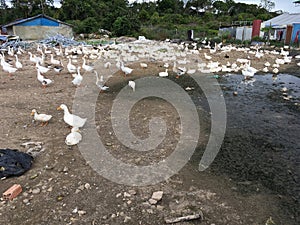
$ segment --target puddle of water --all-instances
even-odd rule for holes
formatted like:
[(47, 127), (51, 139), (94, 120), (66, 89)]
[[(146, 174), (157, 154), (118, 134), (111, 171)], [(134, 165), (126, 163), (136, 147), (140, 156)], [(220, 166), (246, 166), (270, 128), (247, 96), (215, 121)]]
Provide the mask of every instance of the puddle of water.
[(293, 96), (294, 100), (300, 98), (300, 79), (295, 76), (287, 74), (278, 74), (275, 79), (272, 74), (260, 75), (255, 75), (253, 79), (248, 80), (244, 80), (244, 75), (227, 74), (224, 78), (220, 80), (220, 85), (227, 87), (231, 87), (236, 90), (243, 92), (249, 92), (247, 91), (255, 92), (258, 94), (265, 94), (273, 90), (280, 90), (285, 87), (289, 91), (287, 91), (289, 95)]

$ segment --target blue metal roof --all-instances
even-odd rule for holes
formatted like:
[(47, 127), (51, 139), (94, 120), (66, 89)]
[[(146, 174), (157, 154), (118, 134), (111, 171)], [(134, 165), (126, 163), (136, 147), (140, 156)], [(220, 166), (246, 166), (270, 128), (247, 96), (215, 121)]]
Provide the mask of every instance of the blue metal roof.
[(60, 23), (63, 24), (70, 26), (73, 26), (71, 25), (66, 23), (55, 19), (50, 17), (43, 14), (39, 14), (39, 15), (33, 17), (17, 20), (8, 24), (7, 24), (2, 27), (20, 26), (55, 26), (59, 26)]
[(264, 21), (265, 26), (270, 26), (270, 23), (272, 27), (276, 26), (281, 27), (282, 25), (282, 27), (293, 24), (294, 23), (300, 22), (300, 13), (295, 13), (291, 14), (287, 13), (285, 13), (266, 21)]

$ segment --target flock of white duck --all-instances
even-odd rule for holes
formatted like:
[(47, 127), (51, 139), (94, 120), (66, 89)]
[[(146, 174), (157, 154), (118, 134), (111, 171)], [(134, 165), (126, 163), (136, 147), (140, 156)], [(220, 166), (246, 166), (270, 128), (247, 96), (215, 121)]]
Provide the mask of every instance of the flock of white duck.
[[(106, 91), (110, 88), (104, 84), (103, 74), (99, 76), (100, 71), (96, 71), (95, 66), (87, 64), (87, 60), (92, 61), (97, 64), (102, 63), (105, 68), (110, 68), (114, 61), (116, 67), (123, 72), (124, 76), (130, 75), (135, 70), (126, 65), (138, 62), (141, 69), (147, 69), (149, 63), (156, 62), (160, 62), (158, 77), (168, 77), (170, 72), (176, 75), (176, 78), (186, 75), (197, 73), (240, 73), (244, 75), (245, 79), (252, 79), (256, 73), (260, 72), (269, 73), (273, 73), (275, 78), (283, 64), (291, 63), (292, 59), (289, 52), (286, 48), (281, 48), (280, 51), (263, 49), (259, 46), (245, 47), (238, 47), (231, 45), (222, 46), (222, 43), (212, 45), (205, 40), (200, 48), (196, 43), (173, 43), (168, 40), (160, 42), (146, 40), (142, 41), (138, 41), (122, 44), (115, 44), (95, 47), (86, 45), (61, 47), (51, 47), (44, 45), (37, 45), (37, 49), (29, 49), (32, 51), (27, 51), (21, 48), (15, 49), (8, 47), (7, 54), (0, 54), (0, 60), (3, 71), (10, 75), (15, 74), (20, 70), (24, 70), (24, 67), (35, 67), (37, 75), (37, 81), (45, 88), (50, 85), (54, 85), (55, 73), (60, 73), (65, 70), (72, 78), (72, 85), (76, 86), (80, 86), (84, 78), (92, 71), (95, 75), (95, 83), (101, 92)], [(73, 127), (71, 133), (67, 136), (65, 141), (67, 145), (73, 145), (79, 143), (82, 138), (79, 129), (85, 124), (86, 120), (70, 113), (66, 105), (62, 104), (58, 109), (64, 110), (64, 120), (69, 126)], [(47, 124), (53, 116), (45, 114), (38, 114), (35, 109), (31, 111), (35, 120), (41, 121), (43, 126)], [(135, 92), (136, 86), (134, 81), (130, 80), (127, 85)], [(260, 65), (261, 68), (254, 68), (253, 63)], [(293, 58), (300, 60), (300, 54)], [(86, 75), (81, 74), (82, 69), (88, 74)], [(239, 54), (240, 58), (233, 57)], [(300, 67), (300, 62), (296, 63)]]

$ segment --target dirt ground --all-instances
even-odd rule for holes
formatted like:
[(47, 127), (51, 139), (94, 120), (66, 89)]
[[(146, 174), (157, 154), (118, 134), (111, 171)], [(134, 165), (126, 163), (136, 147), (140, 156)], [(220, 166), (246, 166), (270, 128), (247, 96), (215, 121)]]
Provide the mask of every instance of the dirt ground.
[[(206, 145), (210, 127), (210, 116), (204, 94), (187, 74), (177, 79), (172, 72), (167, 79), (174, 81), (184, 88), (195, 87), (189, 94), (198, 106), (199, 119), (201, 124), (201, 134), (197, 148), (191, 160), (176, 174), (167, 180), (153, 186), (135, 187), (117, 184), (101, 176), (93, 170), (83, 157), (77, 146), (69, 147), (65, 144), (65, 137), (71, 131), (63, 120), (63, 112), (55, 110), (62, 102), (71, 108), (76, 89), (71, 82), (72, 78), (65, 68), (59, 75), (51, 72), (46, 76), (54, 80), (53, 84), (44, 89), (37, 80), (34, 66), (27, 55), (20, 58), (25, 63), (24, 68), (11, 76), (0, 70), (0, 94), (1, 120), (0, 148), (12, 148), (26, 152), (26, 148), (20, 146), (24, 141), (42, 142), (43, 150), (35, 158), (32, 168), (22, 176), (9, 178), (0, 181), (0, 194), (14, 184), (20, 184), (24, 192), (11, 202), (0, 201), (0, 224), (94, 224), (139, 224), (144, 225), (165, 224), (165, 219), (189, 215), (202, 212), (204, 219), (177, 223), (182, 225), (187, 224), (269, 224), (299, 224), (299, 128), (299, 109), (300, 73), (295, 61), (282, 66), (275, 82), (270, 75), (258, 74), (253, 85), (242, 84), (242, 76), (237, 74), (229, 75), (218, 73), (226, 104), (228, 121), (225, 137), (222, 147), (214, 163), (204, 172), (198, 172), (198, 164)], [(148, 69), (141, 69), (138, 63), (132, 63), (133, 73), (126, 77), (118, 70), (108, 81), (109, 91), (99, 94), (96, 110), (96, 124), (98, 133), (102, 141), (113, 156), (125, 162), (137, 165), (145, 165), (162, 160), (168, 156), (178, 141), (180, 122), (177, 112), (171, 104), (157, 98), (147, 98), (136, 104), (130, 115), (132, 132), (142, 139), (149, 135), (149, 121), (154, 115), (165, 119), (168, 128), (166, 137), (158, 150), (140, 154), (130, 151), (114, 136), (109, 116), (111, 105), (118, 93), (131, 80), (148, 76), (157, 76), (158, 72), (164, 70), (162, 62), (148, 62)], [(37, 122), (33, 122), (30, 113), (35, 108), (38, 112), (54, 115), (49, 124), (43, 127)], [(151, 205), (148, 201), (155, 191), (163, 191), (163, 198), (156, 204)], [(234, 62), (242, 53), (231, 53), (229, 59), (224, 59), (224, 55), (219, 55), (219, 60)], [(292, 99), (284, 101), (281, 90), (282, 87), (287, 87)], [(263, 68), (263, 61), (253, 58), (252, 65), (259, 69)], [(89, 73), (82, 76), (94, 76)]]

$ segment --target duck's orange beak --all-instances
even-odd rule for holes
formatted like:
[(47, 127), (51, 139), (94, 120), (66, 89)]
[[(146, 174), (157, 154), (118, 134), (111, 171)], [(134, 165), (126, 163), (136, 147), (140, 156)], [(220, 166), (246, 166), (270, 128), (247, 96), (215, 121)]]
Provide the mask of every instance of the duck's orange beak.
[(59, 106), (58, 108), (57, 106), (57, 110), (61, 110), (63, 109)]
[(32, 113), (29, 115), (33, 116), (34, 114), (34, 112), (30, 112)]

